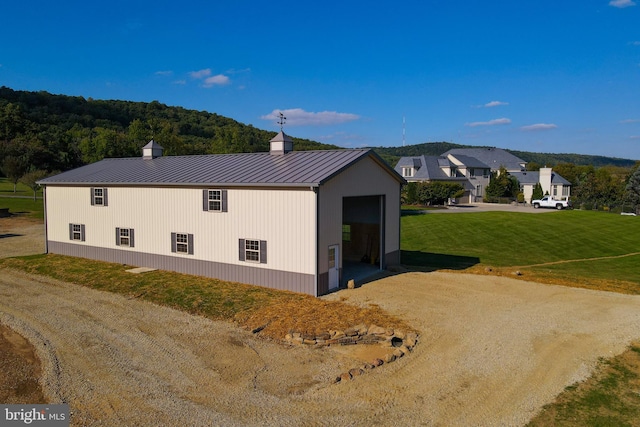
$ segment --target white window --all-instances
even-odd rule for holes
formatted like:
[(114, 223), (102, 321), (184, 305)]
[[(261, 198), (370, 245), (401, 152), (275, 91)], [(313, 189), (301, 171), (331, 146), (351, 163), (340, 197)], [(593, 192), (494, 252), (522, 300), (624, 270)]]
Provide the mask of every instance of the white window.
[(181, 253), (190, 255), (194, 254), (193, 241), (193, 234), (183, 233), (171, 233), (171, 251), (174, 253)]
[(222, 205), (222, 201), (221, 190), (208, 190), (208, 197), (209, 211), (221, 211)]
[(134, 230), (127, 228), (116, 228), (116, 246), (123, 246), (134, 247)]
[(107, 192), (107, 188), (91, 188), (91, 206), (107, 206), (108, 204)]
[(203, 211), (216, 212), (227, 212), (227, 190), (213, 189), (203, 189)]
[(251, 240), (247, 239), (245, 242), (245, 260), (250, 261), (259, 262), (260, 258), (259, 241), (257, 240)]
[(557, 185), (554, 185), (553, 188), (553, 196), (557, 196), (558, 194)]
[(239, 260), (244, 261), (265, 264), (267, 263), (267, 242), (263, 240), (251, 239), (239, 239)]
[(73, 241), (85, 241), (85, 225), (83, 224), (69, 224), (69, 239)]
[(403, 167), (402, 169), (402, 173), (403, 177), (412, 177), (413, 175), (413, 168), (411, 167)]
[(569, 194), (569, 186), (563, 186), (562, 189), (562, 195), (564, 196), (568, 196)]

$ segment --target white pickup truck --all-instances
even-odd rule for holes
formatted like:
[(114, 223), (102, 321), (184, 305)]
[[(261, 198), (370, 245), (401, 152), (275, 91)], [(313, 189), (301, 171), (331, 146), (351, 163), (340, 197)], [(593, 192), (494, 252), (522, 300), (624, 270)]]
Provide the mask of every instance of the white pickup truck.
[(554, 208), (560, 210), (567, 208), (571, 206), (569, 201), (565, 200), (561, 200), (555, 199), (550, 196), (545, 196), (541, 199), (537, 200), (533, 200), (531, 203), (534, 208)]

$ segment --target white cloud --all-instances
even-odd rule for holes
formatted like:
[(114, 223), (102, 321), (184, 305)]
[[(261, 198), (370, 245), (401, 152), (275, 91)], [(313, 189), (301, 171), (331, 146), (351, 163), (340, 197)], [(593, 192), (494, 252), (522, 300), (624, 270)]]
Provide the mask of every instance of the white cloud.
[(276, 121), (280, 118), (279, 114), (282, 113), (286, 118), (286, 124), (303, 126), (304, 125), (329, 125), (349, 122), (360, 119), (359, 115), (348, 113), (341, 113), (333, 111), (309, 112), (299, 108), (282, 110), (276, 109), (266, 115), (259, 117), (264, 120), (272, 120)]
[(155, 72), (155, 75), (162, 76), (171, 76), (173, 75), (173, 71), (167, 70), (165, 71), (159, 71)]
[(554, 124), (539, 123), (537, 124), (522, 126), (520, 129), (524, 131), (536, 131), (554, 129), (558, 127), (558, 126)]
[(632, 6), (635, 6), (636, 4), (634, 1), (630, 0), (611, 0), (608, 5), (619, 8), (624, 8)]
[(202, 79), (206, 77), (211, 75), (211, 69), (207, 68), (208, 69), (203, 69), (198, 71), (194, 71), (189, 73), (190, 77), (194, 78), (195, 79)]
[(492, 101), (484, 105), (484, 107), (487, 108), (499, 106), (509, 105), (509, 103), (508, 102), (496, 101)]
[(217, 75), (209, 77), (204, 80), (203, 86), (208, 88), (210, 87), (222, 85), (226, 85), (230, 83), (230, 79), (227, 76), (220, 74)]
[(629, 139), (636, 140), (636, 139), (640, 139), (640, 135), (633, 135), (629, 137)]
[(478, 122), (466, 123), (465, 126), (471, 127), (484, 126), (488, 126), (501, 125), (510, 124), (511, 120), (507, 118), (500, 118), (484, 122)]
[(186, 85), (186, 80), (177, 80), (173, 82), (173, 84), (180, 85)]
[(212, 72), (210, 68), (190, 72), (189, 75), (192, 79), (203, 80), (202, 86), (206, 88), (210, 88), (214, 86), (218, 86), (230, 84), (230, 80), (228, 76), (221, 74), (211, 76)]
[(639, 123), (640, 123), (640, 119), (624, 119), (626, 120), (622, 120), (618, 123), (624, 124)]
[(632, 41), (634, 42), (629, 42), (630, 45), (639, 46), (640, 46), (640, 41)]

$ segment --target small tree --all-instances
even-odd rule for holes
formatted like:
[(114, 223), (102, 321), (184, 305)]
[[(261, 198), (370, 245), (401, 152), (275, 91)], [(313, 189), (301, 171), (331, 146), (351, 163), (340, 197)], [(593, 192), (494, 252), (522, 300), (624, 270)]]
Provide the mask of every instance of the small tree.
[(495, 199), (505, 197), (510, 197), (508, 198), (516, 197), (519, 190), (519, 183), (517, 179), (509, 174), (504, 166), (502, 166), (497, 174), (493, 173), (490, 181), (486, 188), (486, 197), (489, 199)]
[(2, 171), (9, 180), (11, 182), (14, 184), (14, 188), (13, 192), (16, 193), (16, 188), (17, 184), (22, 176), (25, 172), (24, 164), (21, 159), (13, 156), (6, 156), (2, 163)]
[(419, 186), (417, 182), (410, 182), (403, 187), (402, 198), (404, 203), (411, 205), (419, 203), (419, 199), (418, 194)]
[(43, 170), (33, 170), (23, 175), (20, 179), (20, 183), (21, 182), (33, 190), (34, 201), (38, 200), (37, 199), (37, 190), (41, 187), (37, 182), (47, 176), (47, 172)]
[(530, 202), (533, 200), (538, 200), (542, 198), (543, 196), (543, 192), (541, 184), (538, 181), (535, 186), (533, 190), (532, 197)]

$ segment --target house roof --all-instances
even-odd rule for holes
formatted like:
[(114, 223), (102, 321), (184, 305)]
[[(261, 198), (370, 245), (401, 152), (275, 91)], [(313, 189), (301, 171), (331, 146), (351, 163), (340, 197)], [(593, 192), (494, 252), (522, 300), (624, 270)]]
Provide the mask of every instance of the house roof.
[(474, 157), (469, 156), (460, 154), (451, 155), (456, 159), (463, 165), (467, 167), (475, 168), (490, 169), (490, 166), (484, 163), (480, 160)]
[[(509, 174), (517, 178), (520, 184), (529, 184), (534, 185), (539, 182), (540, 176), (538, 171), (528, 171), (524, 172), (510, 172)], [(551, 183), (559, 185), (571, 185), (571, 183), (567, 180), (558, 174), (552, 171), (551, 178)]]
[(77, 185), (133, 185), (156, 186), (172, 185), (183, 186), (215, 185), (226, 186), (316, 186), (321, 185), (350, 166), (365, 158), (370, 157), (399, 182), (404, 183), (404, 179), (398, 174), (370, 149), (354, 149), (348, 150), (297, 151), (281, 155), (267, 153), (254, 153), (178, 156), (168, 156), (151, 159), (141, 157), (129, 158), (109, 158), (38, 181), (44, 185), (56, 184)]
[(525, 161), (510, 153), (502, 149), (493, 147), (486, 147), (484, 148), (460, 148), (452, 149), (443, 154), (444, 156), (451, 155), (457, 158), (459, 155), (474, 158), (485, 164), (493, 170), (497, 170), (503, 165), (509, 172), (514, 171), (520, 171), (523, 169), (522, 165), (527, 163)]

